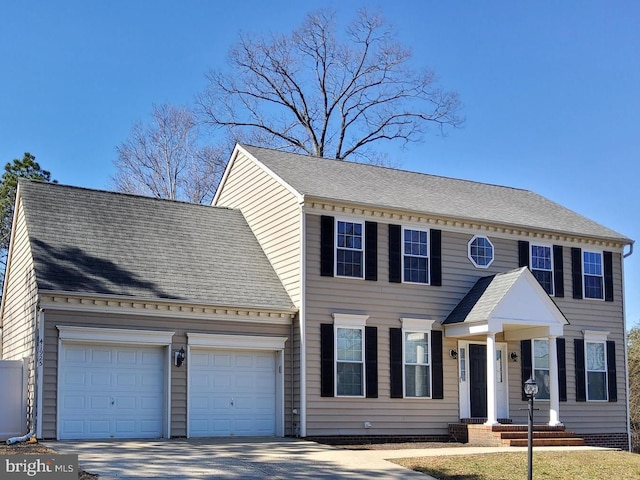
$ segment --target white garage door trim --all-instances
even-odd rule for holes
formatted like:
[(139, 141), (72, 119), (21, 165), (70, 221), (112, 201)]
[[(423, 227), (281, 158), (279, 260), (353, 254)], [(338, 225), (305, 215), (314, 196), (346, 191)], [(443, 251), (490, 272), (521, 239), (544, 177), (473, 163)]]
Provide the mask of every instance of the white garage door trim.
[[(131, 346), (133, 345), (165, 347), (163, 364), (164, 368), (164, 384), (163, 389), (164, 393), (163, 424), (163, 430), (162, 434), (164, 438), (170, 438), (170, 418), (169, 413), (171, 409), (171, 350), (172, 338), (175, 332), (169, 331), (158, 331), (86, 327), (62, 325), (56, 325), (59, 332), (58, 341), (58, 370), (63, 363), (62, 356), (64, 345), (72, 343)], [(61, 402), (56, 401), (56, 439), (61, 439)], [(56, 396), (60, 399), (62, 375), (58, 374)]]
[[(288, 337), (239, 335), (207, 334), (187, 332), (188, 341), (187, 354), (187, 364), (190, 365), (191, 347), (199, 348), (224, 349), (238, 351), (272, 351), (276, 357), (275, 373), (276, 379), (276, 387), (275, 436), (284, 437), (284, 348)], [(190, 396), (187, 394), (187, 438), (191, 437), (190, 426)], [(191, 391), (190, 387), (191, 379), (191, 370), (188, 366), (187, 391)]]

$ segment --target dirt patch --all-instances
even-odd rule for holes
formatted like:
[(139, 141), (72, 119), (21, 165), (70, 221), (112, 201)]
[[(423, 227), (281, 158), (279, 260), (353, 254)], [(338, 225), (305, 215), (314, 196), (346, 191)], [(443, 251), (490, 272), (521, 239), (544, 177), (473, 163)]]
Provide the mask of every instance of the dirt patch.
[(337, 448), (351, 450), (390, 450), (413, 449), (425, 449), (446, 448), (463, 447), (467, 444), (448, 442), (405, 442), (403, 443), (380, 443), (362, 444), (340, 445), (333, 445)]
[[(0, 445), (0, 455), (11, 455), (18, 454), (16, 455), (33, 454), (51, 454), (56, 452), (45, 445), (38, 442), (29, 442), (17, 443), (12, 445), (8, 445), (3, 442)], [(90, 473), (83, 470), (78, 471), (78, 480), (98, 480), (99, 475)]]

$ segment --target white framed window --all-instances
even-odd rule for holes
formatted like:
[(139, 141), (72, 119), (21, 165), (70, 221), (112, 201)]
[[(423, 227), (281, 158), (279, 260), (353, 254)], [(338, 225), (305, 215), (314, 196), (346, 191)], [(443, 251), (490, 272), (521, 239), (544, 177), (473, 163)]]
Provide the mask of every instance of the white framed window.
[(459, 350), (459, 367), (460, 381), (462, 382), (466, 382), (467, 372), (466, 347), (460, 347)]
[(356, 221), (344, 219), (336, 219), (336, 253), (335, 257), (336, 261), (336, 276), (343, 277), (360, 278), (364, 278), (364, 223)]
[(585, 350), (584, 354), (585, 362), (586, 390), (586, 397), (587, 401), (608, 401), (607, 354), (606, 342), (609, 332), (591, 331), (584, 331), (584, 346)]
[(550, 295), (554, 295), (553, 260), (553, 247), (546, 245), (530, 244), (530, 268), (532, 273), (547, 293)]
[(427, 230), (407, 227), (403, 229), (403, 254), (402, 258), (403, 264), (403, 282), (428, 284), (430, 280), (429, 277), (429, 231)]
[(336, 396), (365, 397), (365, 367), (364, 363), (365, 341), (365, 326), (368, 316), (364, 315), (334, 314), (335, 374), (335, 388)]
[(403, 340), (403, 372), (404, 394), (404, 398), (431, 398), (432, 394), (432, 369), (431, 346), (431, 331), (433, 320), (427, 320), (403, 318), (402, 320)]
[(583, 250), (583, 286), (584, 298), (597, 299), (604, 299), (604, 287), (603, 264), (603, 257), (602, 252), (587, 251)]
[(549, 370), (550, 366), (549, 359), (549, 343), (548, 339), (532, 339), (532, 349), (533, 353), (532, 358), (532, 368), (535, 380), (538, 387), (538, 392), (535, 398), (539, 400), (550, 400), (550, 375)]
[(494, 247), (490, 240), (487, 237), (475, 235), (468, 243), (468, 257), (475, 266), (479, 268), (488, 268), (494, 260)]

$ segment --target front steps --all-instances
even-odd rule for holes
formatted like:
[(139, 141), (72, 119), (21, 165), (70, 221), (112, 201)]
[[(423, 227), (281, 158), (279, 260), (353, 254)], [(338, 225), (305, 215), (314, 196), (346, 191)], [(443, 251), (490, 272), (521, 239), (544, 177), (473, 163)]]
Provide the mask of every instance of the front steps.
[[(454, 428), (459, 432), (461, 428), (466, 427), (467, 441), (470, 445), (483, 446), (528, 446), (528, 425), (501, 424), (490, 426), (479, 424), (462, 422), (462, 424), (450, 425), (450, 432)], [(533, 446), (581, 446), (585, 445), (584, 439), (577, 436), (575, 433), (566, 431), (565, 426), (552, 426), (540, 424), (533, 426)]]

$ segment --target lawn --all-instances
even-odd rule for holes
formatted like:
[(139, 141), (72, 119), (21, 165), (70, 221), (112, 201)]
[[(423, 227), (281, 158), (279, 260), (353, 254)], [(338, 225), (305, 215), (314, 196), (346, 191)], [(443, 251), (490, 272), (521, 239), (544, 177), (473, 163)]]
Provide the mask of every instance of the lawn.
[[(621, 480), (640, 479), (640, 455), (621, 451), (579, 451), (557, 452), (533, 452), (533, 480), (553, 479), (572, 480), (599, 480), (610, 479)], [(527, 478), (527, 452), (515, 452), (513, 453), (497, 453), (477, 455), (462, 455), (442, 457), (425, 457), (397, 459), (391, 461), (408, 468), (427, 474), (439, 480), (521, 480)]]

